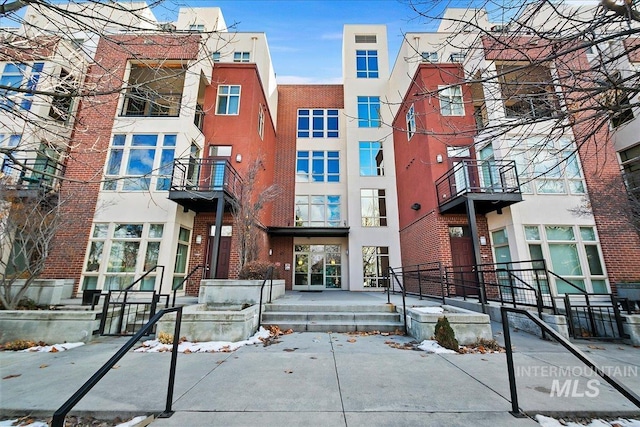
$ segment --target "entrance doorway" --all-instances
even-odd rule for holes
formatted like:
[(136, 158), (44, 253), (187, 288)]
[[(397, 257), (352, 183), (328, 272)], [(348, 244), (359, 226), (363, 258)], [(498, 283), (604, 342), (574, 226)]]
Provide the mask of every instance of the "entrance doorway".
[(210, 235), (208, 240), (205, 275), (208, 279), (227, 279), (229, 274), (230, 255), (231, 253), (232, 226), (228, 225), (223, 225), (221, 228), (221, 232), (219, 248), (217, 256), (217, 264), (216, 271), (211, 271), (212, 262), (214, 254), (214, 247), (215, 225), (210, 225)]
[(341, 274), (342, 274), (341, 257), (341, 245), (330, 245), (318, 244), (316, 245), (295, 245), (294, 250), (294, 261), (295, 269), (293, 290), (305, 291), (319, 291), (327, 289), (342, 289)]
[(469, 226), (449, 226), (449, 232), (453, 271), (454, 273), (454, 281), (456, 289), (456, 295), (478, 295), (478, 290), (476, 280), (476, 275), (472, 268), (475, 262), (473, 243)]

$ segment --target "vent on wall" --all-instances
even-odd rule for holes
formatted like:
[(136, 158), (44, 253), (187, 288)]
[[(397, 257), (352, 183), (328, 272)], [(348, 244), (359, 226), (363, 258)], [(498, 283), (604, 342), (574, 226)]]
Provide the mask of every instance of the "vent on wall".
[(355, 35), (355, 43), (376, 43), (377, 41), (376, 35), (372, 35)]

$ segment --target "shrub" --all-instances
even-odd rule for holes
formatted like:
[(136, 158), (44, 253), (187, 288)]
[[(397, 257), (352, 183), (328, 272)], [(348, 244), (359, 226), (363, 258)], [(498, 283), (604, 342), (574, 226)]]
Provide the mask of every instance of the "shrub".
[(241, 280), (260, 280), (265, 278), (270, 267), (274, 267), (272, 279), (279, 279), (279, 272), (272, 263), (264, 261), (252, 261), (245, 264), (242, 268), (239, 274), (238, 278)]
[(172, 344), (175, 337), (171, 334), (166, 332), (160, 332), (158, 335), (157, 339), (160, 343), (165, 344)]
[(439, 318), (436, 324), (435, 329), (435, 338), (439, 345), (445, 348), (450, 350), (459, 351), (459, 345), (454, 332), (449, 323), (448, 318), (444, 317)]
[(33, 347), (37, 345), (34, 341), (26, 340), (16, 340), (7, 343), (3, 346), (4, 350), (14, 351), (18, 351), (27, 349)]

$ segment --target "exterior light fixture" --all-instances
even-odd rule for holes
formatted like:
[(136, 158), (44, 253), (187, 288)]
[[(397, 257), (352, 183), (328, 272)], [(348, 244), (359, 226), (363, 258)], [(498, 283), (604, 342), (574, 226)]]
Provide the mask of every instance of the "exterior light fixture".
[(441, 154), (437, 154), (436, 158), (436, 162), (438, 163), (442, 163), (443, 161), (443, 156)]
[(242, 159), (242, 155), (241, 154), (237, 154), (236, 157), (236, 161), (237, 163), (241, 163)]
[(411, 209), (416, 210), (416, 211), (421, 209), (421, 204), (419, 203), (415, 203), (411, 205)]

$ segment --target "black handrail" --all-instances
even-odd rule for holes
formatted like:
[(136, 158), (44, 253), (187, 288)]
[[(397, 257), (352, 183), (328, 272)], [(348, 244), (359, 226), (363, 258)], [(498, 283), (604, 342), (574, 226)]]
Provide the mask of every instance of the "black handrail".
[(404, 334), (408, 334), (407, 322), (406, 303), (406, 291), (405, 289), (398, 279), (396, 273), (392, 267), (388, 267), (387, 273), (388, 277), (387, 279), (388, 283), (387, 290), (388, 304), (391, 304), (390, 299), (390, 290), (392, 282), (391, 283), (390, 277), (393, 276), (393, 277), (402, 291), (402, 296), (403, 310), (402, 312), (404, 328)]
[(184, 285), (184, 284), (198, 269), (203, 268), (204, 268), (204, 265), (198, 265), (180, 282), (177, 284), (173, 286), (172, 291), (173, 289), (173, 294), (172, 307), (175, 307), (176, 299), (176, 295), (177, 291), (180, 287)]
[(260, 328), (261, 324), (262, 303), (263, 299), (263, 290), (265, 285), (268, 279), (270, 281), (270, 285), (269, 302), (271, 304), (272, 300), (273, 276), (274, 266), (269, 266), (266, 274), (260, 289), (259, 308), (258, 325), (258, 329)]
[[(555, 273), (549, 270), (546, 271), (556, 278), (556, 280), (559, 279), (563, 282), (567, 284), (577, 290), (581, 293), (583, 294), (587, 294), (588, 293), (586, 290), (579, 287), (567, 280)], [(557, 289), (557, 284), (556, 286), (556, 291)]]
[(578, 348), (543, 321), (527, 310), (501, 306), (501, 312), (502, 322), (505, 345), (509, 382), (512, 408), (511, 414), (518, 416), (522, 416), (518, 403), (517, 390), (510, 334), (508, 314), (510, 312), (524, 315), (540, 327), (542, 331), (547, 333), (570, 352), (606, 381), (610, 385), (640, 409), (640, 397), (627, 387), (598, 368), (594, 361), (593, 361)]
[[(165, 267), (161, 265), (154, 265), (152, 268), (147, 271), (141, 276), (132, 283), (122, 290), (122, 291), (126, 291), (131, 290), (132, 287), (139, 282), (140, 282), (147, 276), (152, 272), (159, 268), (163, 270), (161, 270), (160, 282), (162, 283), (164, 279), (164, 275)], [(154, 285), (154, 290), (155, 288), (155, 283)]]
[(67, 414), (114, 366), (159, 320), (166, 314), (172, 312), (176, 312), (176, 318), (172, 351), (166, 404), (165, 410), (159, 417), (169, 417), (173, 414), (172, 407), (173, 394), (175, 379), (176, 366), (182, 314), (182, 307), (175, 307), (161, 310), (152, 317), (146, 325), (121, 348), (86, 382), (54, 413), (50, 427), (64, 427), (64, 421)]

